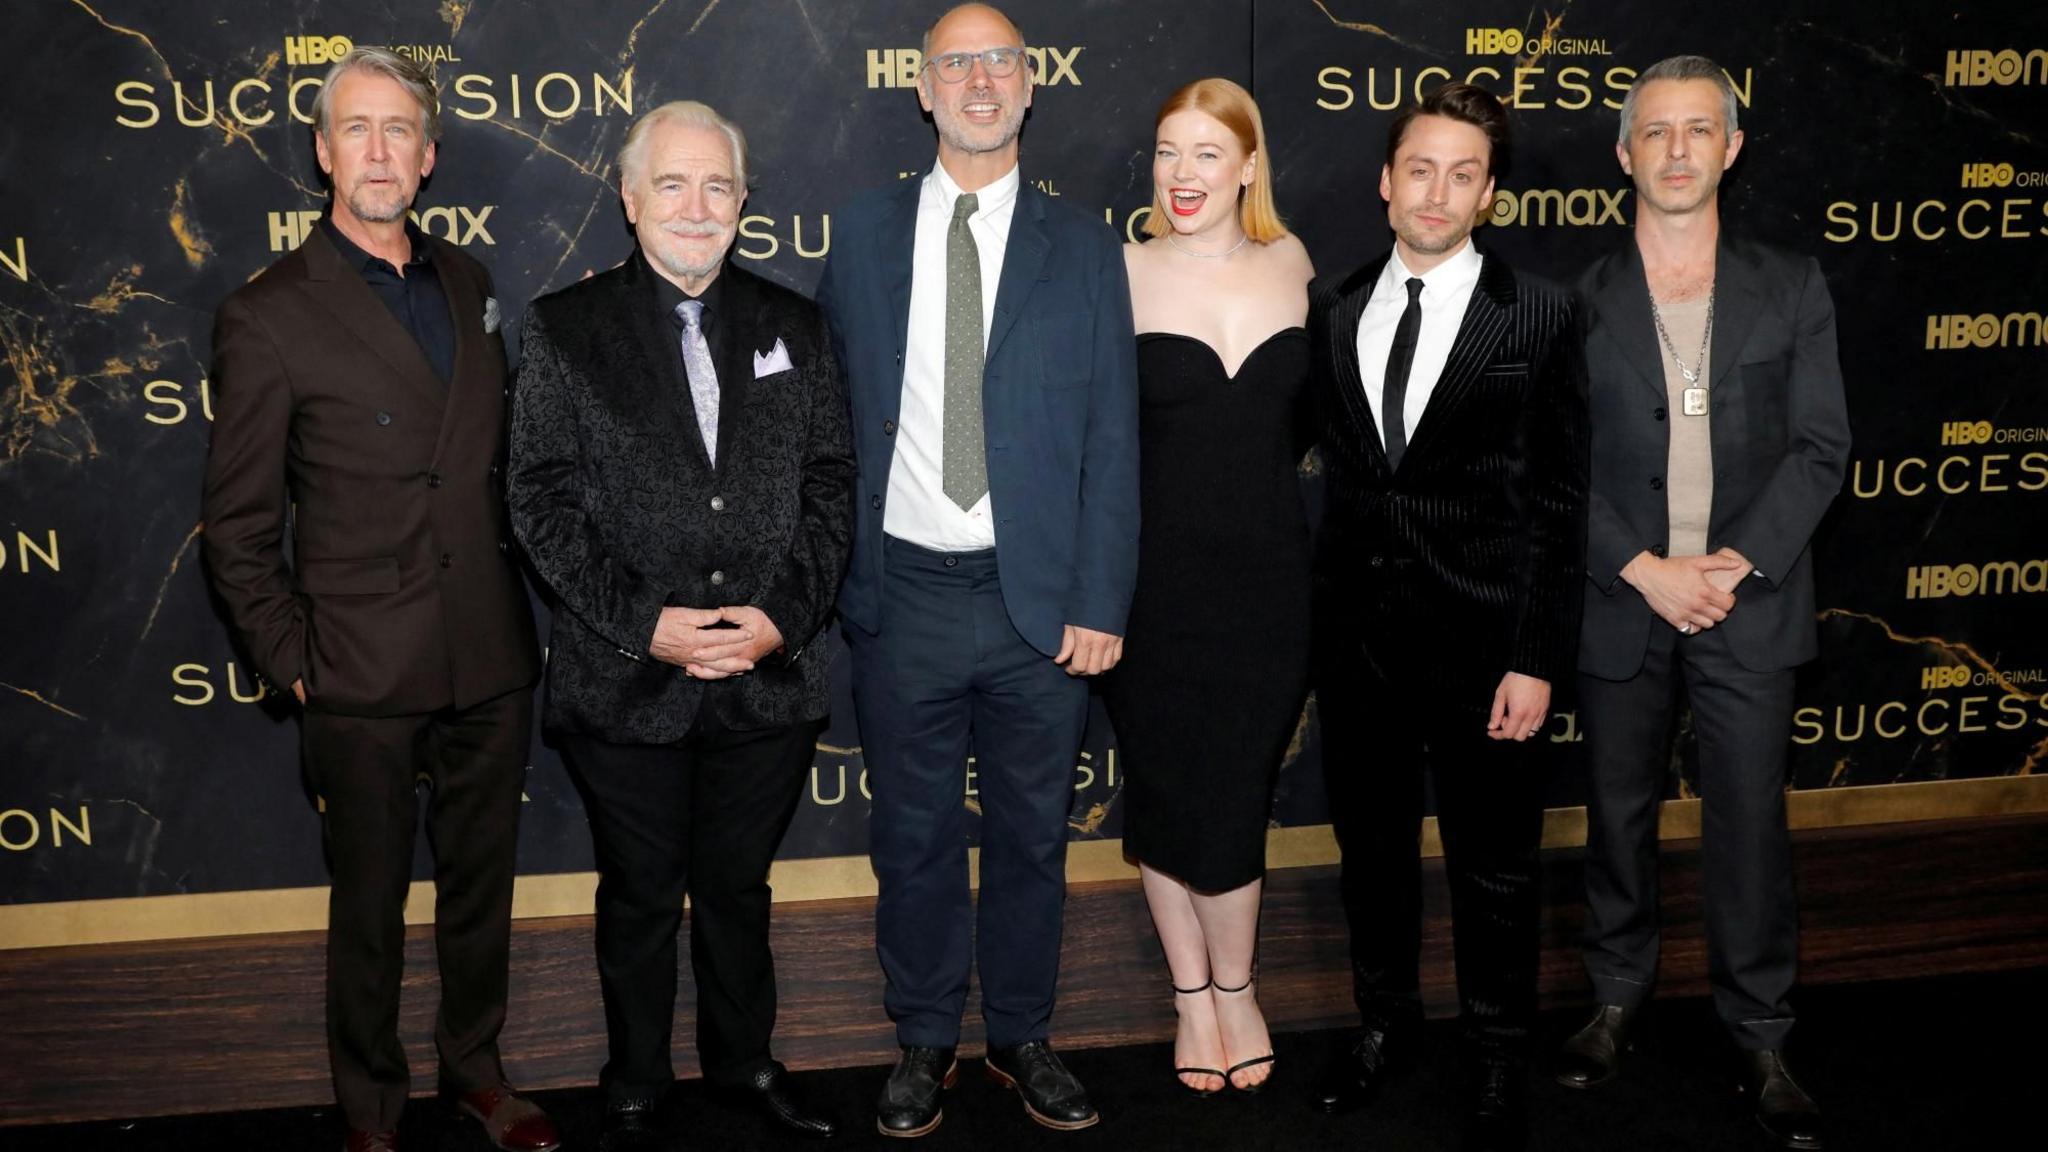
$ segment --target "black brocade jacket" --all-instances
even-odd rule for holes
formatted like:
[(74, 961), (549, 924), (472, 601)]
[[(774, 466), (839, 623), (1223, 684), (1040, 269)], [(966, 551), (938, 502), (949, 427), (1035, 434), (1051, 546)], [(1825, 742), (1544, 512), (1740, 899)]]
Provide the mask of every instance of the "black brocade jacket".
[(1318, 541), (1315, 579), (1321, 676), (1344, 675), (1369, 660), (1392, 682), (1452, 691), (1454, 704), (1486, 709), (1501, 678), (1509, 670), (1556, 683), (1572, 673), (1578, 640), (1585, 549), (1588, 443), (1585, 367), (1577, 307), (1568, 291), (1521, 274), (1487, 254), (1447, 362), (1397, 469), (1389, 469), (1382, 436), (1366, 399), (1356, 342), (1360, 316), (1385, 264), (1384, 256), (1345, 278), (1311, 284), (1309, 322), (1326, 479), (1325, 513)]
[[(803, 297), (728, 263), (720, 274), (720, 412), (716, 468), (704, 451), (687, 383), (648, 279), (655, 274), (638, 254), (619, 267), (534, 301), (526, 315), (511, 423), (508, 498), (514, 531), (554, 603), (543, 725), (621, 743), (664, 743), (680, 739), (707, 707), (728, 727), (759, 728), (819, 719), (828, 712), (828, 647), (822, 638), (850, 550), (854, 474), (847, 398), (819, 310)], [(759, 606), (781, 631), (785, 647), (746, 676), (706, 683), (648, 654), (662, 607)], [(779, 340), (789, 361), (757, 368), (757, 357), (771, 357)]]

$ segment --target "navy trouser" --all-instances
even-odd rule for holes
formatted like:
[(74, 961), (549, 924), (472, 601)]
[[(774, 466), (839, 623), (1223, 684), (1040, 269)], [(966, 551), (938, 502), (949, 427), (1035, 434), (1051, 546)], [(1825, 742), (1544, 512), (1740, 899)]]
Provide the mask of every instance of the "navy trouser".
[[(1048, 1036), (1060, 955), (1068, 817), (1073, 803), (1076, 758), (1087, 718), (1087, 686), (1026, 642), (1011, 623), (1003, 599), (994, 550), (945, 554), (886, 539), (880, 633), (848, 625), (855, 701), (872, 798), (869, 847), (878, 881), (877, 946), (887, 983), (884, 1001), (902, 1045), (950, 1047), (957, 1043), (971, 966), (978, 957), (988, 1044), (1005, 1047)], [(981, 812), (979, 914), (969, 897), (967, 816), (970, 802)], [(963, 795), (971, 766), (974, 797)]]

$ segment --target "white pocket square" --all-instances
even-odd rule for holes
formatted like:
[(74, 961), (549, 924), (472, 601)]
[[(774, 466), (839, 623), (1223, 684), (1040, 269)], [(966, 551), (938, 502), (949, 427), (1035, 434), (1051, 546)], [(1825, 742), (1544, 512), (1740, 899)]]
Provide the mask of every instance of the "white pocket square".
[(779, 372), (791, 370), (793, 366), (786, 348), (782, 340), (778, 337), (773, 347), (768, 353), (755, 352), (753, 355), (754, 377), (758, 379)]
[(483, 327), (486, 335), (496, 333), (500, 330), (501, 317), (499, 305), (495, 297), (488, 297), (485, 302), (483, 320)]

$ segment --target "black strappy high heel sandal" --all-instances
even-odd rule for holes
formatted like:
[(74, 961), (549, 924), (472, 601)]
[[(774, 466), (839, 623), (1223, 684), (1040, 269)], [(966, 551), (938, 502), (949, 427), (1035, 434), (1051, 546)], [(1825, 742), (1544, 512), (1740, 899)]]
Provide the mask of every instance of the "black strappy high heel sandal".
[[(1223, 1070), (1201, 1067), (1176, 1067), (1174, 1071), (1176, 1082), (1185, 1090), (1197, 1098), (1207, 1098), (1217, 1095), (1222, 1089), (1200, 1089), (1180, 1077), (1187, 1075), (1213, 1075), (1223, 1080), (1225, 1085), (1229, 1084), (1228, 1074)], [(1170, 985), (1175, 995), (1194, 995), (1210, 990), (1213, 985), (1213, 980), (1205, 980), (1204, 984), (1191, 988), (1186, 988)], [(1176, 1014), (1178, 1018), (1179, 1010), (1176, 1004)]]
[[(1276, 1054), (1270, 1051), (1267, 1054), (1242, 1061), (1232, 1065), (1221, 1073), (1227, 1087), (1249, 1094), (1257, 1094), (1270, 1080), (1270, 1073), (1267, 1079), (1246, 1087), (1239, 1087), (1232, 1078), (1236, 1072), (1263, 1064), (1275, 1064)], [(1227, 988), (1220, 985), (1213, 985), (1213, 980), (1204, 987), (1213, 986), (1216, 993), (1228, 995), (1248, 991), (1256, 981), (1256, 962), (1245, 983), (1234, 988)]]

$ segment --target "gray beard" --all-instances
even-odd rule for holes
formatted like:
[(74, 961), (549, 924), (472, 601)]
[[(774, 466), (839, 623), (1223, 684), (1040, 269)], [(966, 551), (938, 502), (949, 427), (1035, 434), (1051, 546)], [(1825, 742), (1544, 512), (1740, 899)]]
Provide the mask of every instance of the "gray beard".
[(373, 223), (383, 223), (398, 220), (404, 216), (408, 205), (401, 199), (396, 201), (395, 208), (388, 210), (382, 209), (370, 210), (370, 205), (357, 193), (352, 193), (346, 199), (353, 215), (361, 221)]
[(706, 263), (700, 264), (690, 264), (666, 250), (657, 248), (653, 254), (657, 263), (672, 276), (681, 279), (696, 279), (707, 275), (720, 266), (725, 258), (723, 252)]
[(934, 123), (942, 140), (957, 151), (967, 154), (981, 154), (999, 151), (1015, 141), (1021, 129), (1024, 117), (1022, 108), (1015, 110), (1013, 118), (1008, 118), (997, 126), (1002, 130), (999, 137), (992, 142), (985, 142), (970, 138), (964, 126), (934, 112)]

